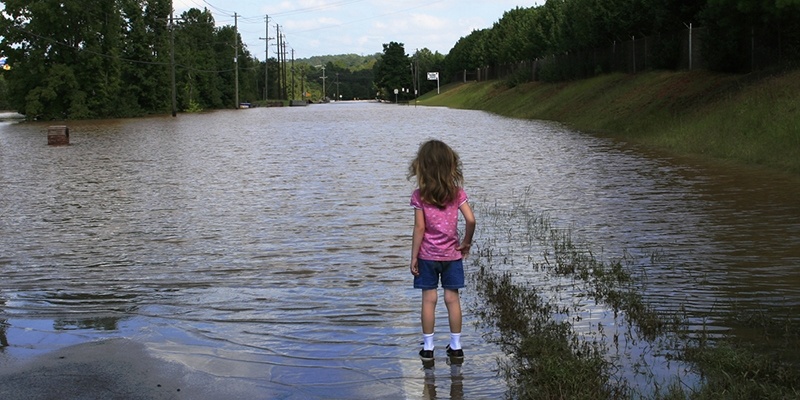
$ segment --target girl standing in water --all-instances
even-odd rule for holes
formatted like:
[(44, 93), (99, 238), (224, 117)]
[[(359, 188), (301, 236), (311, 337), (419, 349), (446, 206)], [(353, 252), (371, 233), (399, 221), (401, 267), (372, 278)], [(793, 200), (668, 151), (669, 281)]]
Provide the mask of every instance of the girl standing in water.
[[(438, 288), (441, 279), (450, 328), (450, 342), (447, 348), (447, 355), (454, 358), (464, 358), (460, 341), (462, 322), (459, 289), (465, 287), (463, 260), (469, 253), (476, 222), (466, 194), (462, 188), (463, 178), (459, 156), (446, 144), (437, 140), (430, 140), (421, 145), (416, 157), (409, 166), (408, 178), (416, 177), (418, 188), (412, 193), (411, 202), (415, 212), (410, 270), (414, 277), (414, 287), (422, 290), (421, 320), (423, 335), (423, 348), (419, 354), (423, 360), (432, 360), (434, 347), (433, 341)], [(463, 239), (459, 242), (457, 227), (459, 210), (463, 216), (466, 224)]]

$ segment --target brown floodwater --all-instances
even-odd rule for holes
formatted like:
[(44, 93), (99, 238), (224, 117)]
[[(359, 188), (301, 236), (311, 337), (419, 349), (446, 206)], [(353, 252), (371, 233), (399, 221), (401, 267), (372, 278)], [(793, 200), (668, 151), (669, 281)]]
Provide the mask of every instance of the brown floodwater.
[[(439, 357), (433, 370), (419, 362), (419, 293), (413, 289), (407, 267), (413, 213), (408, 204), (413, 184), (405, 179), (407, 165), (424, 139), (441, 138), (462, 155), (467, 191), (473, 203), (503, 208), (522, 199), (606, 257), (632, 253), (647, 270), (646, 295), (661, 308), (685, 308), (698, 327), (734, 333), (743, 328), (731, 311), (794, 312), (800, 303), (800, 187), (796, 179), (765, 171), (696, 164), (652, 154), (619, 142), (571, 131), (553, 123), (509, 119), (482, 112), (359, 102), (287, 108), (267, 108), (128, 120), (69, 122), (71, 146), (47, 147), (47, 123), (0, 122), (0, 334), (0, 366), (71, 344), (109, 337), (129, 337), (146, 344), (155, 355), (225, 379), (239, 379), (263, 387), (264, 398), (431, 398), (498, 398), (507, 390), (495, 361), (503, 352), (482, 337), (486, 327), (475, 327), (472, 312), (465, 313), (464, 341), (467, 358), (463, 365), (449, 365)], [(440, 303), (436, 342), (442, 356), (447, 339), (446, 313)], [(535, 281), (538, 273), (520, 266), (519, 273)], [(464, 303), (478, 301), (468, 287), (464, 292)], [(477, 239), (488, 241), (491, 232), (483, 230)]]

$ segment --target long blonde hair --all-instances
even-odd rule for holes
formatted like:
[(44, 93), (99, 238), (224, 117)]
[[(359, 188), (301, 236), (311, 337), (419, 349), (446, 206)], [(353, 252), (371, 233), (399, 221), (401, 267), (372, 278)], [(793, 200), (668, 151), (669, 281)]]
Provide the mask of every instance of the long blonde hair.
[(459, 189), (463, 184), (463, 177), (460, 158), (456, 152), (443, 142), (438, 140), (430, 140), (421, 144), (416, 157), (409, 166), (407, 179), (416, 176), (422, 200), (427, 203), (440, 207), (444, 206), (456, 198)]

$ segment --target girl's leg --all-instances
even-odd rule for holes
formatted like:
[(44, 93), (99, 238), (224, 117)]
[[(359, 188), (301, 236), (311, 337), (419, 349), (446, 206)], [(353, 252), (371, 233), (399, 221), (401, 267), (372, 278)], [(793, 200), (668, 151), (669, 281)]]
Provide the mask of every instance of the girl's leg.
[(430, 289), (426, 290), (422, 290), (422, 301), (421, 318), (423, 334), (431, 334), (434, 332), (435, 318), (435, 310), (438, 298), (438, 291), (435, 289)]
[(448, 289), (444, 289), (444, 293), (445, 301), (448, 313), (450, 332), (460, 334), (462, 327), (462, 313), (460, 305), (460, 296), (458, 290)]

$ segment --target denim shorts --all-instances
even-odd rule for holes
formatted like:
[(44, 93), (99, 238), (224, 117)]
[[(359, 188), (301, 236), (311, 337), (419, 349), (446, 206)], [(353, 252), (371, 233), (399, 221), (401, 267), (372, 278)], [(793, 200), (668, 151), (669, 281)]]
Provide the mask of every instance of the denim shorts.
[(414, 288), (426, 290), (429, 289), (437, 289), (439, 285), (439, 280), (441, 276), (442, 288), (456, 290), (465, 287), (465, 282), (463, 264), (462, 260), (446, 261), (432, 261), (419, 259), (418, 262), (419, 275), (414, 277)]

